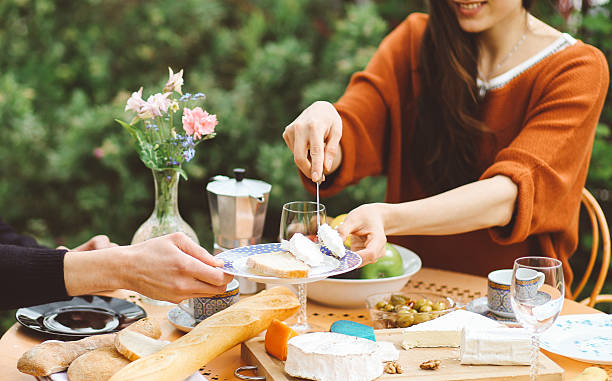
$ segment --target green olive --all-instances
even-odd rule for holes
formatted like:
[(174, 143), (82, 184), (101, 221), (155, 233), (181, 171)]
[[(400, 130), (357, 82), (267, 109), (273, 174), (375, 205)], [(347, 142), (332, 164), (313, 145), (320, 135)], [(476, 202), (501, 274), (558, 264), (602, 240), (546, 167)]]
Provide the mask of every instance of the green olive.
[(423, 323), (423, 322), (431, 320), (431, 318), (429, 314), (425, 313), (421, 313), (414, 315), (414, 324), (416, 324)]
[(385, 305), (386, 307), (387, 302), (383, 301), (380, 301), (376, 303), (376, 309), (380, 310), (384, 309)]
[(412, 307), (409, 311), (409, 312), (414, 313), (418, 313), (419, 311), (413, 308)]
[(394, 312), (394, 308), (395, 308), (394, 306), (388, 303), (386, 304), (385, 304), (382, 310), (388, 312)]
[(399, 313), (403, 311), (408, 311), (411, 309), (408, 306), (400, 304), (399, 304), (394, 307), (395, 312)]
[(434, 304), (433, 301), (429, 300), (430, 299), (425, 299), (425, 303), (428, 305), (432, 305)]
[(398, 327), (403, 328), (409, 327), (414, 324), (415, 319), (415, 315), (411, 314), (407, 314), (399, 317), (398, 318), (396, 323)]
[(427, 304), (426, 300), (424, 299), (420, 299), (416, 301), (413, 308), (417, 309), (417, 310), (421, 308), (423, 306)]
[(405, 305), (407, 302), (407, 298), (402, 295), (397, 294), (393, 294), (390, 298), (390, 303), (395, 306), (396, 305)]
[(439, 303), (434, 303), (433, 306), (432, 305), (434, 311), (438, 311), (445, 310), (447, 308), (445, 303), (443, 302), (437, 302)]
[(425, 304), (427, 305), (423, 305), (419, 310), (419, 312), (431, 312), (433, 309), (431, 305)]

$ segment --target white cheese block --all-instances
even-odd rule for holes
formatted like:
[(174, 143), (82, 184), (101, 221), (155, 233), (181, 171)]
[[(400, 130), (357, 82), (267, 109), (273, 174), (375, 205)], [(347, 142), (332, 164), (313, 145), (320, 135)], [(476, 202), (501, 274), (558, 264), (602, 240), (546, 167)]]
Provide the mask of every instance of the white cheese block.
[(383, 374), (384, 368), (381, 357), (379, 344), (373, 341), (357, 337), (329, 332), (317, 332), (293, 337), (287, 343), (287, 359), (285, 363), (285, 370), (290, 376), (319, 381), (372, 381)]
[(301, 233), (295, 233), (289, 241), (283, 240), (281, 242), (281, 249), (291, 252), (295, 257), (312, 267), (320, 265), (323, 260), (323, 254), (321, 253), (319, 245), (312, 241)]
[(399, 351), (392, 342), (377, 341), (379, 348), (378, 353), (382, 362), (395, 361), (399, 359)]
[(460, 360), (461, 364), (479, 364), (502, 365), (529, 365), (530, 361), (530, 349), (531, 337), (529, 333), (523, 329), (519, 328), (469, 329), (465, 328), (462, 334), (460, 353)]
[(403, 329), (402, 347), (405, 349), (416, 347), (459, 347), (461, 342), (461, 333), (464, 327), (480, 327), (484, 329), (491, 328), (504, 327), (503, 325), (493, 320), (476, 313), (463, 310), (455, 310), (438, 318)]
[(333, 228), (327, 224), (321, 224), (318, 229), (318, 237), (321, 244), (329, 249), (329, 250), (340, 258), (344, 257), (346, 253), (344, 243), (338, 232)]

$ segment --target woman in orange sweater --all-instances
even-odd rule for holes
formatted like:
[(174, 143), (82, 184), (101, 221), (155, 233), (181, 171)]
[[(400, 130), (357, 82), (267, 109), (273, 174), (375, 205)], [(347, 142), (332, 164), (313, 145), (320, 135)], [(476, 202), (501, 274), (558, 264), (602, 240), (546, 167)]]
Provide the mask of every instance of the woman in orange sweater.
[(608, 88), (608, 66), (600, 51), (550, 27), (527, 12), (533, 0), (431, 0), (429, 15), (412, 14), (384, 40), (365, 70), (354, 74), (345, 93), (337, 103), (317, 102), (306, 109), (285, 130), (283, 137), (292, 151), (306, 187), (313, 191), (313, 183), (327, 178), (321, 186), (323, 196), (331, 195), (367, 176), (387, 174), (386, 203), (364, 204), (351, 211), (339, 229), (342, 235), (352, 234), (356, 249), (366, 263), (374, 261), (384, 253), (385, 238), (418, 252), (426, 266), (484, 275), (493, 269), (512, 268), (514, 258), (530, 255), (543, 255), (562, 259), (568, 285), (573, 277), (567, 261), (576, 247), (581, 190), (585, 183), (596, 126)]

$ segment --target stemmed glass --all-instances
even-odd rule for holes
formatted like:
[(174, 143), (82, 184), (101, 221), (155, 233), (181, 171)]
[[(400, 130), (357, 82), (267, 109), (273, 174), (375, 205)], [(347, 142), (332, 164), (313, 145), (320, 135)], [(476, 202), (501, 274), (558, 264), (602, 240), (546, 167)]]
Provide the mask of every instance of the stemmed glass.
[[(317, 208), (321, 220), (325, 221), (326, 212), (325, 211), (325, 206), (319, 203), (308, 201), (296, 201), (284, 204), (282, 209), (279, 238), (289, 240), (294, 234), (299, 232), (316, 242), (318, 228), (317, 223)], [(300, 307), (297, 318), (297, 324), (292, 327), (294, 330), (304, 332), (312, 329), (307, 320), (307, 298), (306, 296), (307, 292), (305, 283), (299, 283), (297, 286), (298, 296)]]
[(537, 361), (539, 350), (539, 340), (540, 334), (550, 328), (558, 316), (562, 308), (564, 297), (564, 280), (561, 261), (547, 257), (523, 257), (515, 260), (510, 290), (512, 308), (518, 321), (532, 336), (530, 366), (530, 376), (532, 381), (536, 380), (537, 370)]

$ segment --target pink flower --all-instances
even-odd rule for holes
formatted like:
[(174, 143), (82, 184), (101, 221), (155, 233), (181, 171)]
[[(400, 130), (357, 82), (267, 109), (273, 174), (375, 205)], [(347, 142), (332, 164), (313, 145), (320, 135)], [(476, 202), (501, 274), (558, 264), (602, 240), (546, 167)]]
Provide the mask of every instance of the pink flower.
[(125, 111), (131, 110), (137, 113), (140, 113), (142, 109), (146, 104), (146, 103), (142, 98), (142, 94), (143, 88), (141, 87), (138, 92), (134, 92), (128, 100), (126, 104)]
[(167, 83), (164, 88), (164, 92), (170, 92), (175, 91), (182, 95), (182, 91), (181, 88), (184, 82), (183, 77), (183, 71), (182, 69), (178, 72), (175, 74), (171, 68), (169, 66), (169, 78)]
[(188, 135), (193, 135), (194, 139), (199, 139), (204, 135), (210, 134), (214, 132), (215, 127), (218, 123), (216, 116), (205, 111), (200, 107), (196, 107), (192, 110), (184, 107), (182, 121), (184, 129)]
[(166, 93), (162, 94), (158, 93), (150, 96), (147, 100), (145, 108), (149, 112), (154, 116), (161, 116), (167, 112), (171, 102), (168, 98), (172, 93)]
[(105, 156), (105, 152), (104, 151), (101, 147), (98, 147), (93, 150), (93, 154), (97, 159), (101, 159)]

